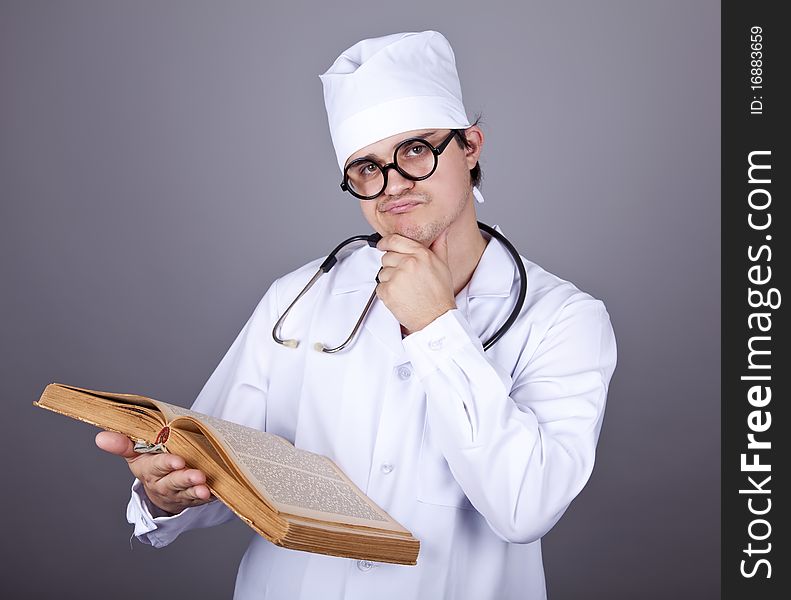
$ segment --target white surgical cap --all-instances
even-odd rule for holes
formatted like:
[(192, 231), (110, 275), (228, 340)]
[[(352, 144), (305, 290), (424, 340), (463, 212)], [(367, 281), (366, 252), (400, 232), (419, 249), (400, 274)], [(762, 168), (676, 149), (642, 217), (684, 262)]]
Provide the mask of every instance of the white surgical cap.
[[(401, 33), (360, 41), (342, 53), (321, 77), (330, 130), (339, 168), (343, 171), (346, 160), (354, 153), (364, 147), (395, 134), (418, 129), (464, 129), (470, 126), (463, 103), (453, 50), (444, 36), (436, 31), (426, 31), (418, 33)], [(474, 191), (477, 200), (482, 203), (483, 199), (476, 187)]]

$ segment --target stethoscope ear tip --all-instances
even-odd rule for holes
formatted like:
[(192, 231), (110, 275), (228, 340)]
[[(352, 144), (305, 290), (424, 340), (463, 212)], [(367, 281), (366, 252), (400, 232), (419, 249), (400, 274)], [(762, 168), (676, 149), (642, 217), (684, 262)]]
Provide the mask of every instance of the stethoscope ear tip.
[(318, 352), (324, 352), (324, 351), (326, 347), (325, 345), (319, 342), (316, 342), (313, 346), (314, 350)]
[(299, 345), (299, 341), (294, 339), (287, 339), (289, 340), (284, 340), (282, 341), (282, 345), (283, 345), (290, 348), (297, 348)]

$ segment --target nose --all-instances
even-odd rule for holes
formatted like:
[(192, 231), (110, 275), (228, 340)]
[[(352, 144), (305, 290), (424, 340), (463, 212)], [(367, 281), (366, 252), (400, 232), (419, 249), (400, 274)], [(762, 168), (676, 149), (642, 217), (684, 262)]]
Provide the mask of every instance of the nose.
[(387, 182), (384, 193), (389, 196), (397, 196), (414, 186), (415, 182), (404, 177), (394, 168), (390, 168), (387, 174)]

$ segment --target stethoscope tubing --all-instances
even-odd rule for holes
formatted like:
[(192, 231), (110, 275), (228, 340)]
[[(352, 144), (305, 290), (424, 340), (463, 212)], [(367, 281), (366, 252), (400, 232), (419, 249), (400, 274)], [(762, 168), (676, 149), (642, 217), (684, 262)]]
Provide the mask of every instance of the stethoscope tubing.
[[(297, 296), (289, 305), (275, 324), (272, 331), (274, 341), (284, 346), (294, 348), (298, 347), (299, 341), (295, 339), (283, 339), (280, 335), (284, 321), (294, 306), (307, 292), (322, 275), (330, 271), (338, 261), (337, 254), (347, 245), (360, 241), (365, 241), (374, 248), (382, 236), (377, 233), (365, 235), (358, 235), (348, 238), (336, 246), (322, 263), (317, 271)], [(519, 273), (520, 289), (514, 306), (508, 318), (498, 329), (483, 345), (484, 350), (491, 348), (510, 328), (519, 316), (526, 297), (527, 285), (527, 277), (525, 267), (517, 250), (505, 236), (490, 226), (478, 221), (478, 228), (498, 240), (507, 250), (511, 256)], [(329, 348), (319, 342), (313, 346), (317, 350), (326, 353), (336, 353), (346, 348), (356, 335), (365, 319), (376, 296), (376, 289), (374, 289), (352, 331), (345, 341), (337, 347)]]
[(500, 328), (483, 345), (484, 351), (492, 347), (511, 327), (518, 317), (526, 298), (527, 286), (527, 276), (525, 268), (520, 255), (511, 242), (502, 234), (492, 227), (479, 221), (477, 223), (479, 228), (493, 237), (505, 246), (512, 258), (519, 273), (520, 289), (513, 309), (510, 315)]

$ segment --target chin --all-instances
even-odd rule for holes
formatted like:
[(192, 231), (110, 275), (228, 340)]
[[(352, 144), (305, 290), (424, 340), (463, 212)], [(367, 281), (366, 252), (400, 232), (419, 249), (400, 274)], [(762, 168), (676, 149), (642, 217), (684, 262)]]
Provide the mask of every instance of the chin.
[(393, 232), (427, 246), (430, 245), (443, 229), (438, 223), (412, 223), (406, 223), (398, 224), (393, 228)]

